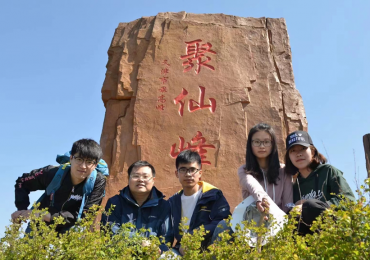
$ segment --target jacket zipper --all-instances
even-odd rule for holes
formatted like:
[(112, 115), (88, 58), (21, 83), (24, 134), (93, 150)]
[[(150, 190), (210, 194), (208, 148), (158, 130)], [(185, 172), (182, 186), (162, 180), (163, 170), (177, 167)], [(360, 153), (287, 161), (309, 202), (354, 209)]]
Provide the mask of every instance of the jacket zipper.
[(74, 192), (74, 186), (73, 186), (71, 191), (67, 199), (63, 204), (61, 208), (61, 212), (62, 211), (65, 204), (69, 199), (71, 195), (72, 192)]

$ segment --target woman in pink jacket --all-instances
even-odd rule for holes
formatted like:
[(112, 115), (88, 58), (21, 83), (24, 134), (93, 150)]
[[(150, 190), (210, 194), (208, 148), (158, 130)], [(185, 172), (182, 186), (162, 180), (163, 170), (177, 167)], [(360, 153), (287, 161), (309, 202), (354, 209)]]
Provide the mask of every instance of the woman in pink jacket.
[(270, 125), (263, 123), (261, 123), (254, 126), (249, 132), (246, 151), (246, 165), (242, 165), (238, 170), (239, 181), (242, 191), (243, 200), (244, 199), (251, 195), (252, 195), (256, 202), (258, 210), (262, 212), (264, 211), (267, 205), (262, 202), (264, 198), (270, 197), (280, 209), (287, 213), (293, 200), (293, 195), (292, 176), (285, 173), (279, 162), (275, 133)]
[[(269, 196), (280, 209), (287, 213), (293, 205), (293, 191), (292, 176), (285, 173), (279, 162), (276, 140), (275, 133), (269, 124), (261, 123), (254, 126), (249, 132), (246, 151), (246, 165), (242, 165), (238, 170), (239, 181), (242, 191), (243, 200), (252, 195), (256, 202), (257, 207), (260, 212), (264, 212), (265, 208), (269, 206), (267, 201), (262, 200)], [(232, 229), (227, 225), (225, 221), (221, 221), (216, 228), (212, 237), (212, 243), (218, 239), (220, 233), (227, 231), (233, 233)]]

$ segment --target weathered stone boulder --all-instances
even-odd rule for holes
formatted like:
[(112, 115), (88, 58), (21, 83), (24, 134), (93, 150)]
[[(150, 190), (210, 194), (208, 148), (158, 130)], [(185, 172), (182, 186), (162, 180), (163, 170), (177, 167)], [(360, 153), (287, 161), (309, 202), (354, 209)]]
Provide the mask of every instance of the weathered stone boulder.
[(101, 139), (105, 159), (109, 165), (111, 176), (108, 182), (107, 197), (114, 195), (127, 184), (127, 168), (134, 162), (140, 159), (149, 161), (155, 167), (157, 172), (155, 185), (169, 197), (182, 188), (175, 176), (175, 157), (181, 150), (189, 148), (198, 149), (202, 155), (203, 169), (203, 179), (222, 190), (233, 209), (242, 199), (237, 174), (237, 168), (244, 163), (247, 135), (250, 128), (257, 123), (264, 122), (271, 124), (276, 131), (280, 157), (282, 161), (285, 150), (285, 138), (289, 132), (296, 130), (307, 130), (307, 123), (301, 96), (295, 87), (287, 29), (284, 19), (256, 18), (245, 18), (221, 14), (192, 14), (181, 12), (179, 13), (160, 13), (154, 17), (144, 17), (129, 23), (121, 23), (116, 30), (108, 53), (109, 57), (105, 81), (102, 90), (102, 96), (106, 109), (106, 114)]

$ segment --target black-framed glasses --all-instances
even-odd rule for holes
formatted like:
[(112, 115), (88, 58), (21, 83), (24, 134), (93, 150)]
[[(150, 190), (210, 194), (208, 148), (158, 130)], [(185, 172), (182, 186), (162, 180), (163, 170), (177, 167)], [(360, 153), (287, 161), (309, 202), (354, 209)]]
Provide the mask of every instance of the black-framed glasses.
[(182, 167), (178, 169), (178, 172), (181, 174), (187, 174), (188, 172), (192, 175), (194, 175), (201, 170), (194, 167), (186, 168), (187, 167)]
[(130, 178), (131, 179), (134, 181), (138, 181), (140, 179), (144, 181), (145, 182), (149, 182), (152, 178), (153, 180), (153, 176), (149, 176), (135, 175), (131, 175)]
[(96, 164), (96, 161), (94, 160), (88, 159), (84, 159), (79, 157), (73, 156), (73, 157), (78, 165), (84, 164), (82, 163), (85, 162), (85, 164), (87, 167), (91, 167)]
[(270, 140), (266, 140), (262, 141), (258, 140), (252, 140), (252, 146), (256, 147), (260, 147), (263, 144), (264, 147), (270, 147), (272, 145), (272, 141)]

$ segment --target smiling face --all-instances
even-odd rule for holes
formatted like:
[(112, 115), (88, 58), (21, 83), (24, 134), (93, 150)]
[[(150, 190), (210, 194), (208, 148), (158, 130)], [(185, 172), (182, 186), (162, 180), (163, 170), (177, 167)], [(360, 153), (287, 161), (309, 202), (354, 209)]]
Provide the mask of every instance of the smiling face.
[[(183, 188), (192, 188), (196, 185), (197, 185), (201, 178), (202, 172), (198, 163), (199, 162), (193, 162), (189, 163), (180, 163), (177, 170), (175, 172), (176, 176), (179, 180)], [(190, 172), (194, 171), (193, 172), (193, 173)]]
[(151, 168), (147, 166), (143, 166), (141, 167), (134, 167), (131, 172), (129, 177), (128, 184), (129, 188), (132, 193), (150, 193), (154, 185), (155, 176), (154, 178), (153, 175)]
[(270, 154), (271, 154), (272, 148), (272, 139), (269, 133), (263, 130), (256, 132), (252, 137), (252, 150), (253, 154), (258, 158), (256, 159), (267, 159)]
[(289, 157), (293, 165), (300, 171), (307, 169), (311, 162), (313, 158), (311, 148), (300, 145), (293, 145), (289, 150)]
[(82, 182), (83, 181), (94, 171), (97, 165), (97, 164), (94, 160), (86, 158), (80, 158), (78, 153), (77, 153), (70, 157), (71, 169), (71, 176), (73, 184), (75, 185)]

